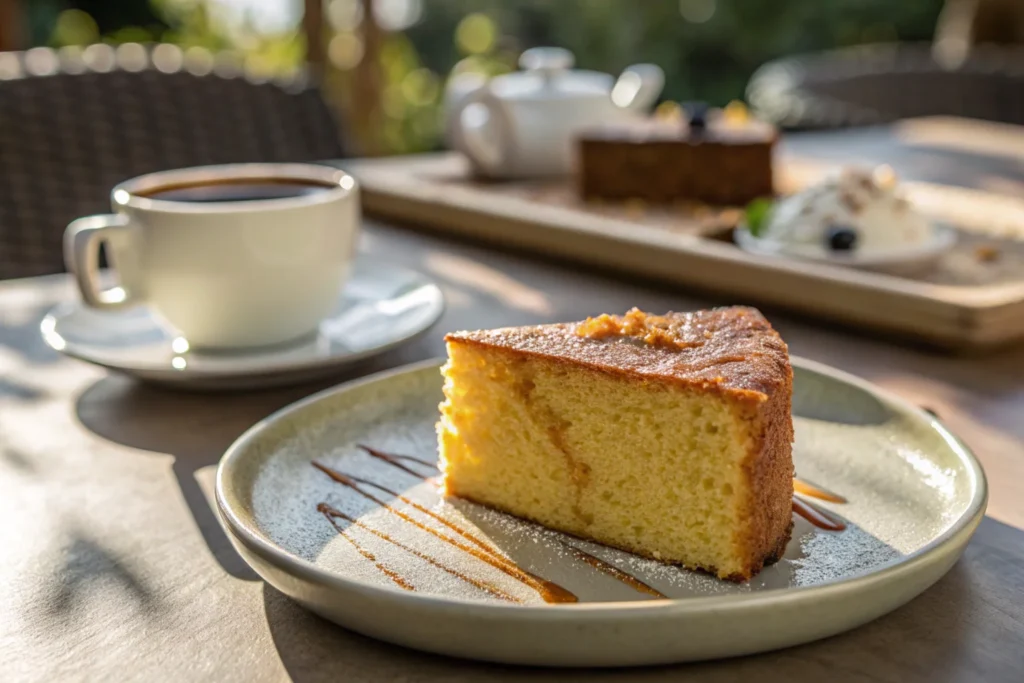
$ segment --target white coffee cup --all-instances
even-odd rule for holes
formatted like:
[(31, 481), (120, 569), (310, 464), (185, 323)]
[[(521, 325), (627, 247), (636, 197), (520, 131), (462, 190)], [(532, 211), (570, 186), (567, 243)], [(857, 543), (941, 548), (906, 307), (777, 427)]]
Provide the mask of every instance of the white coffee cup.
[[(158, 172), (123, 182), (112, 190), (113, 213), (79, 218), (66, 227), (64, 257), (87, 305), (101, 309), (147, 303), (194, 348), (238, 348), (279, 344), (311, 334), (334, 306), (353, 259), (359, 224), (358, 191), (353, 177), (331, 167), (308, 164), (233, 164)], [(118, 286), (103, 289), (99, 277), (99, 247), (102, 242), (118, 277)]]

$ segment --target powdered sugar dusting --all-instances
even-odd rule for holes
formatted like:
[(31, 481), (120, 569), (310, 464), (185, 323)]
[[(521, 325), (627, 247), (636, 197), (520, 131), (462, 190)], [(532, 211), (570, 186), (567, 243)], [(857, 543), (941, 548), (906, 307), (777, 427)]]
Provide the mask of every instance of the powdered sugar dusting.
[[(417, 592), (469, 600), (502, 601), (459, 575), (472, 577), (526, 605), (544, 604), (537, 590), (438, 536), (473, 545), (446, 525), (383, 490), (367, 486), (366, 490), (390, 505), (392, 512), (338, 483), (311, 465), (314, 460), (345, 474), (375, 482), (436, 513), (525, 570), (565, 587), (583, 602), (649, 601), (654, 598), (580, 560), (572, 548), (586, 551), (673, 599), (747, 593), (840, 581), (880, 568), (925, 545), (956, 518), (948, 504), (965, 484), (952, 459), (935, 462), (943, 480), (922, 478), (923, 465), (916, 460), (908, 464), (906, 452), (928, 460), (936, 447), (926, 434), (892, 424), (844, 424), (798, 418), (795, 460), (800, 476), (846, 496), (850, 504), (820, 504), (849, 524), (845, 532), (820, 531), (797, 517), (791, 541), (782, 559), (742, 585), (574, 538), (466, 501), (441, 499), (435, 481), (426, 481), (364, 453), (358, 444), (428, 460), (436, 456), (435, 426), (441, 381), (435, 372), (410, 373), (331, 396), (274, 425), (252, 449), (248, 502), (253, 523), (266, 538), (287, 552), (348, 579), (392, 590), (404, 590), (378, 564), (397, 574)], [(347, 539), (316, 509), (324, 502), (360, 522), (356, 526), (337, 519)], [(429, 466), (405, 463), (428, 478), (438, 473)], [(413, 519), (427, 530), (410, 523), (402, 515)]]
[(812, 533), (799, 540), (803, 557), (791, 561), (795, 570), (794, 577), (796, 585), (812, 585), (830, 582), (848, 576), (854, 576), (876, 568), (900, 557), (900, 553), (857, 527), (851, 527), (841, 534)]

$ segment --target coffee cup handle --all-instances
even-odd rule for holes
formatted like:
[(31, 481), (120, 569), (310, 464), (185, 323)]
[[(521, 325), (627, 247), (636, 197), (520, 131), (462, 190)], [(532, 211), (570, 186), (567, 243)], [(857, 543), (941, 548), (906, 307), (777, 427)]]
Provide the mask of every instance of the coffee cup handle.
[[(129, 280), (134, 268), (126, 266), (132, 247), (131, 237), (132, 226), (128, 217), (122, 214), (102, 214), (76, 219), (67, 226), (64, 237), (64, 254), (66, 267), (73, 274), (84, 301), (88, 305), (95, 308), (118, 308), (134, 303), (138, 292)], [(109, 257), (112, 265), (117, 264), (119, 285), (104, 289), (100, 283), (99, 248), (102, 242), (107, 244)]]

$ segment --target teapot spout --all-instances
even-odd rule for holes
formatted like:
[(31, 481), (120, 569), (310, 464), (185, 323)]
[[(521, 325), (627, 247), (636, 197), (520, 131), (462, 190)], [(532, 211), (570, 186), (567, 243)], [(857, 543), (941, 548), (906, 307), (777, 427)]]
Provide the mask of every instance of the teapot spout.
[(653, 105), (662, 91), (664, 84), (664, 71), (655, 64), (639, 64), (628, 67), (620, 76), (611, 92), (612, 103), (621, 108), (633, 111), (645, 111)]

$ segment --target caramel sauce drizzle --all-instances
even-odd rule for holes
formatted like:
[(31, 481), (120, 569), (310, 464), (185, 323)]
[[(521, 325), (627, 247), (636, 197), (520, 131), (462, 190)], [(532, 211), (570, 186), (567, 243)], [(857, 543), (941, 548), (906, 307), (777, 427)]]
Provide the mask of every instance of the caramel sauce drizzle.
[(431, 510), (407, 497), (391, 489), (376, 483), (351, 475), (344, 475), (362, 485), (376, 488), (396, 498), (425, 515), (429, 516), (489, 553), (497, 554), (493, 548), (481, 539), (444, 518)]
[(321, 503), (317, 508), (345, 540), (349, 542), (359, 553), (374, 564), (376, 568), (387, 576), (400, 587), (406, 590), (412, 591), (416, 588), (399, 574), (378, 561), (375, 555), (353, 539), (346, 529), (337, 524), (336, 517), (344, 515), (325, 503)]
[(792, 503), (792, 508), (794, 513), (802, 517), (815, 526), (822, 529), (830, 531), (843, 531), (846, 527), (845, 523), (832, 517), (825, 512), (815, 507), (799, 498), (794, 497)]
[[(658, 598), (667, 599), (666, 595), (635, 577), (604, 560), (563, 541), (559, 540), (575, 557), (594, 568), (642, 593)], [(487, 543), (421, 505), (394, 491), (372, 482), (347, 475), (359, 483), (377, 488), (393, 496), (421, 512), (433, 518), (477, 545), (489, 553), (496, 554), (495, 550)], [(416, 463), (436, 469), (437, 464), (411, 456), (389, 453), (359, 443), (358, 447), (370, 455), (396, 467), (425, 481), (432, 479), (406, 467), (399, 460)], [(545, 580), (531, 574), (536, 580)], [(498, 555), (499, 559), (507, 561), (504, 557)]]
[[(578, 601), (577, 596), (563, 587), (525, 570), (495, 550), (490, 544), (408, 497), (382, 485), (351, 475), (347, 475), (313, 460), (312, 465), (338, 483), (346, 486), (390, 513), (486, 563), (535, 590), (547, 603), (573, 603)], [(411, 547), (404, 544), (325, 503), (320, 503), (317, 508), (340, 534), (362, 555), (401, 588), (412, 591), (416, 588), (398, 573), (379, 562), (374, 554), (355, 541), (336, 520), (343, 519), (499, 599), (518, 603), (522, 601), (488, 582), (472, 578)], [(842, 532), (847, 526), (844, 522), (799, 497), (804, 496), (835, 503), (847, 503), (845, 498), (798, 479), (794, 478), (793, 512), (820, 529)], [(581, 561), (644, 594), (663, 599), (668, 597), (644, 582), (602, 559), (560, 539), (559, 543)], [(391, 453), (360, 444), (359, 448), (371, 456), (424, 481), (433, 481), (430, 477), (414, 470), (404, 463), (411, 462), (436, 469), (436, 464), (416, 457)], [(365, 490), (366, 486), (384, 492), (443, 525), (473, 545), (468, 545), (418, 521)]]
[[(551, 603), (568, 603), (577, 602), (578, 598), (571, 592), (555, 583), (534, 576), (509, 560), (494, 553), (491, 549), (484, 550), (476, 548), (444, 534), (433, 528), (423, 524), (377, 497), (365, 491), (356, 480), (331, 468), (314, 461), (313, 466), (319, 469), (335, 481), (350, 488), (369, 500), (379, 505), (388, 512), (469, 554), (536, 590), (545, 601)], [(395, 542), (384, 533), (373, 530), (371, 531), (388, 541)], [(418, 551), (403, 547), (418, 556)], [(442, 566), (435, 561), (436, 566)]]
[(429, 462), (412, 456), (394, 454), (382, 451), (359, 443), (358, 447), (373, 457), (383, 461), (411, 475), (428, 481), (430, 478), (423, 475), (404, 465), (402, 461), (413, 462), (436, 469), (437, 467), (436, 463)]
[(666, 595), (635, 577), (625, 572), (611, 564), (587, 552), (559, 539), (560, 544), (569, 550), (577, 559), (633, 588), (633, 589), (660, 599), (668, 599)]
[(840, 504), (848, 502), (846, 498), (820, 488), (808, 482), (795, 478), (794, 477), (793, 482), (795, 493), (809, 497)]
[[(351, 540), (337, 523), (335, 518), (341, 518), (404, 550), (498, 598), (512, 602), (523, 602), (490, 583), (472, 578), (454, 569), (419, 551), (404, 544), (325, 503), (320, 503), (317, 509), (329, 519), (337, 531)], [(373, 559), (375, 565), (383, 571), (399, 585), (408, 590), (416, 590), (411, 585), (390, 569), (385, 568), (377, 562), (371, 552), (368, 557)]]
[(815, 506), (799, 497), (804, 496), (840, 504), (848, 502), (846, 498), (817, 487), (807, 482), (794, 478), (793, 482), (795, 494), (792, 501), (792, 508), (794, 513), (802, 517), (813, 525), (824, 530), (833, 531), (842, 531), (846, 529), (846, 523), (820, 508)]

